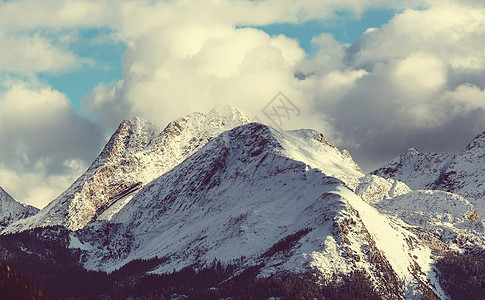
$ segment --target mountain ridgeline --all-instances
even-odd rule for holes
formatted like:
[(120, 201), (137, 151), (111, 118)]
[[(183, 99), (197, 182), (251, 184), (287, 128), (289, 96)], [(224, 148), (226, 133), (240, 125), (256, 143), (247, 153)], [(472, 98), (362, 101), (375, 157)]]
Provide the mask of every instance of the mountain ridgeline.
[[(188, 297), (197, 299), (248, 298), (264, 299), (274, 297), (289, 299), (472, 299), (485, 292), (485, 246), (481, 184), (485, 168), (476, 163), (482, 150), (480, 135), (459, 155), (439, 154), (422, 154), (413, 149), (371, 174), (365, 175), (346, 150), (341, 151), (329, 143), (321, 133), (311, 130), (279, 131), (259, 123), (253, 123), (236, 108), (216, 108), (207, 114), (193, 113), (172, 122), (163, 130), (139, 118), (124, 120), (93, 164), (73, 185), (38, 213), (8, 219), (0, 236), (2, 259), (17, 268), (49, 294), (63, 298), (125, 298), (134, 297), (168, 299)], [(460, 282), (459, 289), (452, 282)]]

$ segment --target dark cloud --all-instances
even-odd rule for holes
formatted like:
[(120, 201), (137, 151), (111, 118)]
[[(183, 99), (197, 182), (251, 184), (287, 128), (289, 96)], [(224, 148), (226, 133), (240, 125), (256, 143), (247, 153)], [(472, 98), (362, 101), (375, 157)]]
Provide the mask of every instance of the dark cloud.
[(33, 170), (40, 161), (44, 161), (46, 170), (49, 173), (61, 174), (69, 171), (67, 166), (63, 163), (67, 160), (76, 159), (87, 162), (93, 159), (94, 154), (98, 151), (101, 136), (98, 128), (93, 124), (86, 120), (81, 118), (73, 113), (65, 115), (59, 115), (57, 119), (53, 120), (45, 120), (43, 119), (33, 120), (23, 123), (22, 116), (16, 116), (18, 123), (3, 124), (4, 129), (7, 133), (1, 136), (0, 156), (4, 165), (11, 168), (14, 167), (26, 170)]
[[(406, 127), (402, 126), (389, 127), (374, 134), (370, 137), (364, 132), (351, 129), (343, 126), (338, 128), (342, 134), (352, 138), (352, 143), (347, 144), (343, 143), (341, 146), (350, 150), (354, 158), (364, 170), (370, 171), (380, 166), (411, 147), (415, 148), (422, 152), (443, 152), (456, 153), (464, 149), (468, 144), (476, 135), (477, 131), (473, 129), (477, 119), (481, 119), (485, 118), (485, 113), (482, 109), (472, 112), (465, 117), (457, 117), (448, 121), (438, 128), (426, 129), (417, 129), (410, 126)], [(359, 143), (358, 147), (353, 143)]]
[[(15, 198), (37, 206), (43, 206), (60, 192), (93, 161), (100, 149), (103, 138), (99, 127), (88, 120), (76, 114), (63, 94), (48, 88), (31, 88), (19, 83), (9, 88), (0, 98), (0, 185), (9, 190)], [(19, 185), (19, 180), (24, 185)]]

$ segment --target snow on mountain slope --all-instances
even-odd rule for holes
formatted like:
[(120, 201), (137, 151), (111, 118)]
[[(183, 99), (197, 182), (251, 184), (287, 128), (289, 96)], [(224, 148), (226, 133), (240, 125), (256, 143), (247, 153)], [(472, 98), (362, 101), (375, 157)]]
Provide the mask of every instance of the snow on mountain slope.
[(408, 298), (418, 298), (420, 285), (432, 281), (436, 284), (427, 286), (442, 298), (447, 298), (432, 277), (430, 250), (414, 242), (417, 238), (395, 225), (355, 194), (347, 185), (354, 186), (362, 174), (350, 157), (328, 144), (321, 134), (308, 130), (283, 133), (253, 122), (223, 133), (169, 172), (149, 183), (125, 206), (108, 221), (95, 222), (72, 234), (72, 246), (86, 249), (85, 268), (112, 271), (135, 259), (166, 258), (153, 272), (162, 273), (193, 265), (200, 267), (209, 265), (216, 259), (226, 264), (239, 261), (248, 266), (264, 264), (260, 276), (289, 272), (298, 273), (315, 270), (324, 278), (358, 269), (365, 270), (373, 279), (379, 291), (392, 288)]
[(386, 179), (375, 175), (366, 175), (365, 177), (361, 177), (359, 184), (356, 188), (355, 193), (361, 197), (365, 201), (370, 204), (374, 204), (393, 197), (409, 193), (411, 190), (407, 185), (397, 180), (390, 179)]
[(455, 155), (444, 153), (422, 153), (413, 148), (411, 148), (382, 167), (370, 173), (385, 178), (391, 178), (405, 183), (413, 189), (427, 190), (436, 188), (435, 183), (446, 170), (453, 159)]
[(411, 225), (422, 226), (428, 226), (439, 223), (459, 223), (476, 219), (478, 216), (474, 206), (467, 200), (461, 196), (443, 191), (422, 190), (418, 190), (381, 201), (375, 205), (380, 210), (396, 216)]
[(0, 187), (0, 230), (2, 230), (7, 226), (12, 223), (21, 219), (23, 219), (36, 214), (40, 210), (36, 208), (29, 205), (27, 205), (18, 202), (12, 197), (4, 190)]
[(360, 178), (360, 183), (356, 189), (356, 194), (379, 210), (398, 217), (407, 223), (413, 225), (426, 226), (432, 223), (458, 223), (471, 220), (478, 219), (479, 217), (473, 204), (463, 197), (459, 195), (438, 190), (412, 190), (405, 184), (399, 181), (392, 179), (387, 179), (373, 175), (367, 175), (364, 177)]
[(418, 234), (425, 244), (432, 244), (432, 248), (444, 250), (452, 248), (454, 249), (485, 248), (484, 224), (472, 203), (460, 195), (438, 190), (412, 190), (404, 183), (391, 179), (382, 178), (375, 175), (367, 175), (360, 179), (361, 183), (356, 189), (356, 194), (369, 203), (383, 214), (394, 217), (396, 222), (407, 229)]
[[(302, 161), (309, 165), (313, 168), (317, 168), (325, 172), (326, 175), (340, 179), (350, 188), (354, 190), (359, 183), (358, 179), (364, 175), (359, 167), (353, 160), (348, 151), (344, 150), (341, 152), (334, 146), (328, 143), (323, 134), (317, 132), (309, 129), (304, 129), (286, 132), (284, 135), (276, 131), (273, 133), (276, 137), (282, 149), (282, 155), (297, 161)], [(322, 143), (327, 147), (321, 147)]]
[(146, 184), (170, 170), (219, 134), (240, 125), (248, 123), (249, 119), (236, 109), (229, 107), (212, 109), (207, 115), (200, 113), (193, 113), (172, 122), (161, 132), (151, 123), (138, 118), (123, 121), (89, 169), (64, 192), (56, 199), (35, 216), (15, 223), (8, 227), (3, 233), (12, 233), (34, 228), (55, 225), (61, 225), (73, 230), (77, 230), (94, 220), (108, 220), (127, 203)]
[(485, 156), (485, 132), (475, 137), (469, 145), (461, 152), (457, 154), (435, 153), (419, 153), (416, 151), (408, 151), (372, 173), (385, 178), (390, 178), (404, 182), (413, 189), (437, 189), (458, 194), (464, 197), (468, 200), (473, 203), (479, 215), (485, 216), (485, 187), (483, 184), (483, 178), (485, 178), (485, 162), (483, 159)]

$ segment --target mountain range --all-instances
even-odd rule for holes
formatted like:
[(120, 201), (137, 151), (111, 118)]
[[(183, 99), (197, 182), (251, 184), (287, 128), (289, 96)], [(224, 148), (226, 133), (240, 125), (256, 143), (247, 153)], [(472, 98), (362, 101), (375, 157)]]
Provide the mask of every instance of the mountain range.
[[(323, 134), (309, 129), (281, 132), (263, 124), (253, 123), (234, 107), (215, 108), (207, 114), (194, 113), (173, 121), (162, 130), (153, 124), (138, 118), (124, 120), (89, 169), (63, 193), (39, 212), (20, 204), (0, 189), (3, 223), (0, 241), (4, 260), (18, 268), (52, 295), (63, 297), (95, 297), (82, 289), (73, 293), (56, 287), (67, 276), (60, 276), (55, 280), (42, 280), (42, 273), (32, 271), (31, 263), (37, 263), (62, 274), (70, 269), (79, 286), (91, 287), (98, 297), (225, 298), (230, 297), (281, 298), (392, 299), (449, 299), (474, 297), (485, 291), (484, 223), (480, 216), (485, 213), (482, 158), (485, 154), (485, 134), (479, 135), (459, 154), (420, 153), (413, 148), (377, 170), (365, 175), (346, 150), (341, 151), (327, 141)], [(103, 278), (95, 283), (86, 278)]]

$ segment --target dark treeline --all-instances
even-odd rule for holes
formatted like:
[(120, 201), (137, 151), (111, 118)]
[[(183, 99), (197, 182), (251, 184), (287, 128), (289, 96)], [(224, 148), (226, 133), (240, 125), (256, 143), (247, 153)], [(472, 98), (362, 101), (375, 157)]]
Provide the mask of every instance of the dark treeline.
[(435, 264), (438, 268), (440, 285), (442, 286), (452, 299), (485, 299), (485, 252), (481, 251), (477, 251), (472, 253), (459, 254), (454, 252), (448, 252)]
[(0, 260), (0, 295), (1, 299), (9, 300), (26, 299), (37, 299), (41, 300), (46, 299), (55, 299), (48, 296), (41, 290), (41, 288), (34, 284), (24, 276), (21, 272), (10, 266), (9, 266), (4, 262)]
[[(175, 295), (183, 295), (191, 299), (213, 299), (233, 297), (237, 299), (264, 299), (274, 297), (289, 299), (401, 299), (403, 294), (397, 289), (376, 287), (367, 273), (359, 269), (345, 276), (335, 277), (323, 282), (314, 273), (298, 274), (287, 274), (265, 278), (258, 278), (259, 271), (264, 265), (244, 267), (246, 259), (242, 258), (229, 265), (225, 265), (215, 259), (209, 267), (201, 268), (193, 266), (164, 275), (146, 275), (168, 260), (164, 258), (156, 258), (145, 260), (136, 260), (111, 273), (88, 271), (82, 267), (82, 251), (68, 248), (69, 242), (69, 231), (59, 226), (48, 229), (39, 229), (13, 235), (0, 236), (0, 288), (3, 299), (49, 299), (46, 295), (59, 298), (92, 299), (125, 299), (130, 297), (141, 299), (171, 299)], [(445, 254), (436, 264), (440, 272), (439, 280), (442, 286), (452, 299), (479, 299), (485, 295), (485, 257), (484, 253), (464, 254), (450, 253)], [(261, 256), (264, 257), (276, 254), (283, 255), (306, 232), (299, 232), (280, 241)], [(391, 272), (383, 267), (377, 274), (381, 274), (381, 283), (386, 284), (386, 274)]]
[[(49, 295), (61, 298), (94, 299), (125, 299), (129, 297), (148, 299), (169, 299), (175, 294), (184, 295), (194, 299), (208, 299), (229, 297), (257, 299), (271, 297), (281, 297), (289, 299), (330, 298), (376, 299), (380, 298), (367, 275), (363, 272), (356, 272), (341, 279), (334, 278), (323, 287), (317, 283), (313, 274), (288, 274), (281, 277), (257, 278), (257, 274), (263, 265), (251, 267), (241, 273), (244, 257), (230, 265), (224, 265), (216, 260), (207, 268), (190, 267), (164, 275), (145, 275), (167, 260), (162, 258), (132, 261), (113, 273), (87, 271), (81, 266), (82, 252), (68, 248), (70, 232), (58, 226), (48, 229), (40, 229), (7, 236), (0, 236), (0, 258), (24, 273), (27, 280), (34, 282)], [(286, 249), (286, 243), (292, 244), (294, 239), (286, 239), (270, 250), (279, 253)]]

